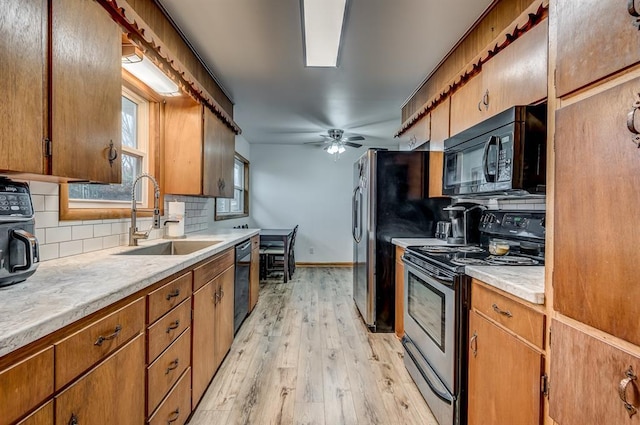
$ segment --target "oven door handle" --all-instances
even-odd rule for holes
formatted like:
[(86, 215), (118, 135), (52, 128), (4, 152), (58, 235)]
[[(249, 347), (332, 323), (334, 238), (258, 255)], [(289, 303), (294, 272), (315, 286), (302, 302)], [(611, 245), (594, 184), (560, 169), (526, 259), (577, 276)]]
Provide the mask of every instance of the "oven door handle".
[(454, 278), (448, 275), (442, 274), (437, 271), (428, 270), (420, 267), (416, 265), (406, 257), (406, 253), (402, 258), (403, 262), (411, 268), (434, 279), (450, 283), (454, 283)]
[[(450, 394), (445, 391), (441, 391), (436, 388), (428, 374), (423, 368), (419, 366), (419, 363), (410, 349), (404, 350), (409, 356), (413, 362), (417, 367), (420, 374), (431, 390), (437, 397), (448, 405), (452, 405), (454, 400), (452, 398)], [(404, 344), (407, 344), (406, 340), (402, 340)], [(412, 346), (414, 344), (411, 342)]]

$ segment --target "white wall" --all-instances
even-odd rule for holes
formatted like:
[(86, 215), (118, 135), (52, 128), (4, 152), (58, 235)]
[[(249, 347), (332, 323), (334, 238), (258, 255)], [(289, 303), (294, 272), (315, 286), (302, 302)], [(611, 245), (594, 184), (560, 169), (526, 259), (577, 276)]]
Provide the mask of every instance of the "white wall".
[(335, 162), (333, 156), (316, 147), (284, 145), (265, 145), (253, 144), (251, 148), (252, 159), (251, 166), (251, 211), (252, 223), (261, 228), (290, 228), (298, 224), (299, 228), (295, 248), (297, 262), (327, 263), (352, 261), (351, 212), (351, 203), (353, 172), (353, 163), (366, 149), (348, 149)]

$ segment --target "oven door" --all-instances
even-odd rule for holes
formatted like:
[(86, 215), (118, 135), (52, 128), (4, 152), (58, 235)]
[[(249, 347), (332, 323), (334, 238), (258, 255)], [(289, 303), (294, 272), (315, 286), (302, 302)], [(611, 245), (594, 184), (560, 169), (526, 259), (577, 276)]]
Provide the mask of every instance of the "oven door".
[(456, 331), (455, 287), (453, 277), (449, 282), (445, 276), (436, 276), (430, 272), (405, 261), (405, 312), (404, 317), (406, 334), (452, 394), (458, 390), (454, 384), (455, 375), (456, 355), (455, 339)]

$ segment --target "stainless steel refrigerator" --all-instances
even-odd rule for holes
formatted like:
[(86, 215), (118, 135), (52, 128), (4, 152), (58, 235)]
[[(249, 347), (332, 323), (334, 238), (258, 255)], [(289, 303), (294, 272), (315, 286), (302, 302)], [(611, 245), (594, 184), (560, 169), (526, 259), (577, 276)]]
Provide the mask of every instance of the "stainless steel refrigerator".
[(394, 331), (395, 301), (395, 250), (391, 238), (408, 238), (433, 237), (437, 221), (448, 219), (443, 210), (451, 201), (447, 198), (429, 198), (429, 151), (394, 151), (370, 149), (354, 163), (354, 187), (352, 195), (352, 231), (354, 251), (353, 286), (353, 298), (366, 325), (374, 332), (390, 332)]

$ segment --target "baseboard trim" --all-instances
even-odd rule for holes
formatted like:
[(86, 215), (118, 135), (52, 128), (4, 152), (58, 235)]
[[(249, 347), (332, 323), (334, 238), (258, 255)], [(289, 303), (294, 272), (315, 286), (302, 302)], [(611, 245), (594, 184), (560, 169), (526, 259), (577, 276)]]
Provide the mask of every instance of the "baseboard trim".
[(352, 268), (354, 263), (350, 262), (337, 262), (325, 263), (321, 263), (313, 262), (315, 263), (307, 262), (296, 262), (296, 267), (309, 267), (307, 268), (316, 267), (337, 267)]

